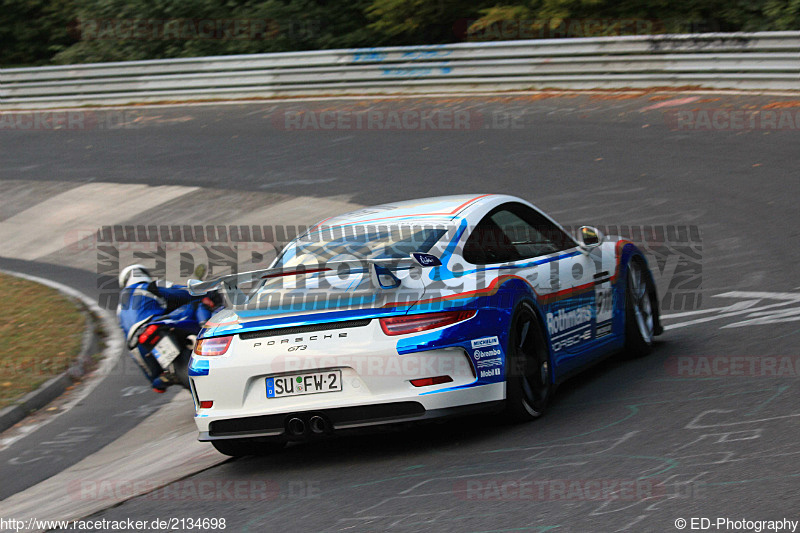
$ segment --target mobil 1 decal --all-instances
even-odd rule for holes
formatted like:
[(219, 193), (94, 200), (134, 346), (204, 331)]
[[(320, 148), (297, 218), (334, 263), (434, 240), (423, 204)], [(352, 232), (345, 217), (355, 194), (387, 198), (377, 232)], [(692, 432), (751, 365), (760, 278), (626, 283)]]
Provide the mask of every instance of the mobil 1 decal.
[(551, 343), (553, 353), (579, 351), (583, 349), (586, 342), (591, 340), (593, 335), (594, 295), (590, 293), (553, 303), (546, 313), (545, 320)]
[(600, 338), (611, 334), (612, 330), (612, 325), (614, 298), (614, 290), (609, 280), (595, 285), (594, 293), (595, 299), (595, 337)]
[(497, 381), (502, 379), (502, 369), (503, 361), (502, 352), (500, 348), (500, 342), (498, 336), (490, 336), (471, 340), (470, 344), (472, 357), (475, 365), (478, 377), (482, 381)]

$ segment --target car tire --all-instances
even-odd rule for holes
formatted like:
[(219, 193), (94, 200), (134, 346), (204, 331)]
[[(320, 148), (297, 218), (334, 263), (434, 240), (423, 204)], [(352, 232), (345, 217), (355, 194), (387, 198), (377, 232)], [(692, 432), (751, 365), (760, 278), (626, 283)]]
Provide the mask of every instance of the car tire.
[(536, 419), (544, 413), (554, 390), (548, 346), (536, 312), (529, 303), (521, 303), (512, 317), (508, 340), (506, 363), (506, 415), (511, 421), (520, 422)]
[(215, 449), (221, 453), (233, 457), (239, 457), (251, 455), (258, 456), (268, 455), (279, 452), (285, 447), (286, 443), (282, 441), (266, 440), (264, 439), (253, 438), (249, 439), (227, 439), (211, 441)]
[(625, 294), (625, 342), (624, 353), (626, 357), (632, 358), (645, 356), (652, 351), (654, 337), (658, 326), (656, 312), (657, 303), (652, 280), (639, 260), (632, 259), (628, 266)]
[(189, 362), (192, 354), (191, 350), (185, 349), (173, 363), (174, 375), (178, 383), (187, 390), (190, 389), (188, 371)]

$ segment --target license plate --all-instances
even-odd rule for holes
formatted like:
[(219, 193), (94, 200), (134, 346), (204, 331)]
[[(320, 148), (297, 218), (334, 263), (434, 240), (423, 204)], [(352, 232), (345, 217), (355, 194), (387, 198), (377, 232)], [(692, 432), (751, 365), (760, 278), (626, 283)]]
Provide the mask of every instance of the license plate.
[(341, 370), (333, 370), (329, 371), (276, 377), (270, 377), (266, 379), (266, 389), (268, 398), (273, 398), (342, 391), (342, 387)]
[(168, 370), (169, 365), (180, 355), (181, 351), (180, 349), (171, 338), (167, 336), (162, 338), (153, 349), (152, 352), (162, 368)]

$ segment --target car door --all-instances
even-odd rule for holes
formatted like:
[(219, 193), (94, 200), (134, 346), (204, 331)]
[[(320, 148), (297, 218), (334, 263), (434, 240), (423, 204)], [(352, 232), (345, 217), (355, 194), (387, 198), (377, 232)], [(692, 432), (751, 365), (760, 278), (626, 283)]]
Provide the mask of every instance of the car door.
[(594, 337), (595, 293), (594, 287), (595, 261), (579, 249), (577, 243), (561, 228), (541, 213), (522, 203), (510, 202), (496, 207), (483, 218), (465, 244), (464, 257), (474, 264), (499, 265), (504, 269), (512, 269), (515, 274), (526, 279), (535, 290), (545, 328), (548, 334), (557, 373), (568, 372), (581, 365), (591, 357)]

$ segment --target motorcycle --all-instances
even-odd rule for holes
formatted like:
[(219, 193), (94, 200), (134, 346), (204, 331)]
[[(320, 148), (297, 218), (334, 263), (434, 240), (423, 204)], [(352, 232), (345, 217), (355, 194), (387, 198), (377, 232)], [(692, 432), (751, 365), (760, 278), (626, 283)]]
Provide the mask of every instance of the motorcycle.
[(188, 367), (197, 336), (203, 326), (198, 319), (198, 306), (205, 306), (209, 316), (218, 307), (210, 299), (204, 298), (181, 306), (168, 314), (154, 318), (137, 327), (132, 328), (127, 340), (127, 349), (132, 350), (138, 349), (144, 360), (148, 360), (148, 355), (152, 356), (157, 362), (166, 378), (168, 383), (178, 383), (189, 390)]

